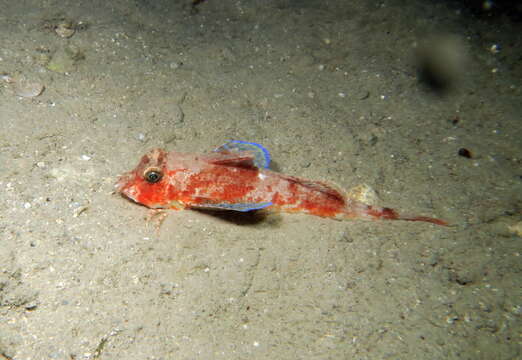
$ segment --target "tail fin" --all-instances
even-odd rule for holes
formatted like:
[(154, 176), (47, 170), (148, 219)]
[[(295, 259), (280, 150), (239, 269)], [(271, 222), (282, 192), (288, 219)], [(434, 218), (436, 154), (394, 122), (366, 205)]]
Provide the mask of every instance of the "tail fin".
[(408, 221), (416, 221), (427, 222), (442, 226), (449, 226), (447, 222), (440, 219), (422, 216), (411, 216), (401, 215), (395, 210), (390, 208), (384, 207), (384, 208), (366, 205), (366, 209), (363, 209), (364, 214), (375, 219), (401, 220)]

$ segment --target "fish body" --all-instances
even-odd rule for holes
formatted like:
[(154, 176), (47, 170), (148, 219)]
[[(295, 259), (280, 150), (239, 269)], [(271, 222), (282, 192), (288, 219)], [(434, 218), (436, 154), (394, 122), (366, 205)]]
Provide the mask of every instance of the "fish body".
[(244, 212), (266, 208), (270, 210), (289, 212), (301, 212), (317, 216), (341, 219), (359, 218), (374, 219), (389, 219), (431, 222), (440, 225), (447, 225), (443, 220), (419, 216), (401, 216), (393, 209), (368, 205), (346, 196), (343, 191), (323, 182), (308, 180), (275, 172), (261, 166), (254, 152), (244, 148), (245, 144), (258, 145), (253, 143), (241, 143), (238, 149), (219, 147), (216, 152), (205, 154), (186, 153), (156, 149), (152, 150), (143, 156), (135, 169), (121, 176), (116, 185), (117, 191), (135, 202), (150, 208), (192, 209), (218, 209)]

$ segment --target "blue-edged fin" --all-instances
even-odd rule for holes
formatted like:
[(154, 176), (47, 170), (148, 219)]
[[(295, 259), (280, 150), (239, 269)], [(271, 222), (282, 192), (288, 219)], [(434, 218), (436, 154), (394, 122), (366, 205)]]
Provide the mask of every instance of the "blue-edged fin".
[(230, 141), (219, 147), (214, 151), (219, 152), (244, 152), (246, 151), (252, 153), (254, 156), (254, 165), (259, 168), (268, 168), (271, 160), (269, 151), (261, 145), (256, 143), (243, 141), (239, 140), (230, 140)]
[(214, 165), (221, 165), (238, 167), (247, 168), (259, 168), (254, 164), (255, 159), (253, 154), (250, 152), (243, 152), (239, 153), (227, 151), (226, 152), (222, 151), (224, 152), (220, 152), (207, 155), (202, 159)]
[(211, 203), (199, 204), (193, 207), (198, 208), (207, 209), (224, 210), (237, 211), (241, 212), (245, 212), (263, 209), (267, 207), (272, 205), (272, 202), (263, 202), (259, 203)]

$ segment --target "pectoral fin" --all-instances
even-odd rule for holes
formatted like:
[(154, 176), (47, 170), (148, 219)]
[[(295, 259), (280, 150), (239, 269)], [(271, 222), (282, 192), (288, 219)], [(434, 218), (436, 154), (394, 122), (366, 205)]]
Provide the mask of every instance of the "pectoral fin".
[(272, 202), (248, 203), (219, 203), (207, 202), (203, 202), (196, 205), (190, 206), (193, 208), (205, 209), (222, 210), (226, 210), (242, 212), (246, 212), (250, 211), (259, 210), (267, 207), (272, 205)]

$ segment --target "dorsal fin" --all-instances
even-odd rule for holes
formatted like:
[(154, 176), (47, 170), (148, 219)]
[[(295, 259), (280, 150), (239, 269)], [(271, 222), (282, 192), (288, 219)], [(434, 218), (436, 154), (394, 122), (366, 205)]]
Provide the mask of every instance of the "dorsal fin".
[(258, 169), (254, 162), (254, 155), (249, 152), (219, 152), (206, 155), (201, 159), (211, 164), (236, 167)]
[(213, 151), (229, 154), (230, 153), (235, 153), (239, 154), (246, 153), (253, 155), (253, 163), (256, 167), (261, 168), (268, 168), (271, 160), (269, 152), (266, 148), (261, 145), (256, 143), (243, 141), (239, 140), (230, 140)]

